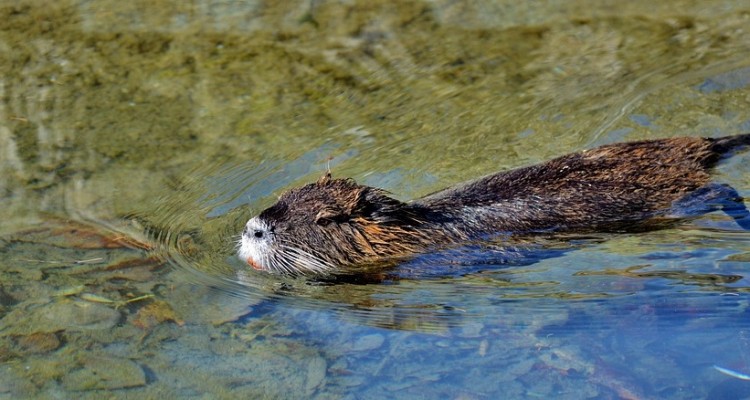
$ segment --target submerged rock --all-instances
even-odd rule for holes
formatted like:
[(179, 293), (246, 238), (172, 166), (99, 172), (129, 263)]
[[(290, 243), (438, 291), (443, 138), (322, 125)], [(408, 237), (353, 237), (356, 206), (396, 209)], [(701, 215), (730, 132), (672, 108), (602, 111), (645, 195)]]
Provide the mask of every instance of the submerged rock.
[(306, 379), (306, 390), (308, 395), (310, 395), (325, 382), (327, 371), (327, 361), (322, 357), (316, 357), (311, 359), (308, 365)]
[(137, 364), (131, 360), (118, 358), (90, 357), (82, 361), (82, 368), (72, 372), (63, 378), (63, 386), (68, 390), (75, 391), (98, 390), (107, 390), (141, 386), (146, 385), (146, 378), (143, 369)]
[(150, 329), (159, 324), (170, 321), (175, 323), (180, 326), (184, 325), (184, 321), (181, 319), (167, 302), (161, 300), (157, 300), (139, 309), (135, 316), (131, 321), (133, 325), (143, 329)]
[(102, 330), (111, 328), (116, 325), (120, 318), (120, 313), (108, 306), (90, 302), (65, 300), (60, 302), (43, 304), (28, 304), (24, 306), (18, 306), (0, 321), (0, 335), (10, 334), (15, 335), (28, 335), (40, 333), (52, 333), (64, 330), (80, 331), (85, 330)]
[(22, 336), (17, 339), (17, 345), (27, 353), (46, 353), (57, 349), (61, 345), (61, 341), (55, 333), (47, 333), (37, 332), (26, 336)]
[(47, 320), (51, 327), (57, 325), (58, 329), (99, 330), (112, 328), (120, 319), (120, 313), (108, 306), (89, 302), (76, 301), (56, 303), (40, 312), (40, 322)]
[(384, 336), (380, 334), (371, 334), (360, 337), (356, 340), (352, 346), (352, 351), (367, 351), (376, 349), (381, 347), (385, 340)]

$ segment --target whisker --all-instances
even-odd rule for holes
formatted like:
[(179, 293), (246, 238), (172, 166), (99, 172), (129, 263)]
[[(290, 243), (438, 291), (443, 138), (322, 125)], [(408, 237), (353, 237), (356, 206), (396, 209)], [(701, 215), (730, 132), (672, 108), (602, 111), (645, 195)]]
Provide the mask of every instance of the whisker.
[(281, 272), (287, 273), (290, 274), (294, 274), (295, 270), (295, 269), (291, 261), (285, 258), (279, 258), (278, 260), (278, 264), (281, 268)]
[[(279, 240), (278, 237), (276, 243), (261, 246), (251, 245), (247, 250), (254, 261), (253, 266), (258, 267), (266, 272), (295, 275), (304, 274), (312, 274), (327, 273), (337, 268), (330, 262), (310, 251), (303, 250), (298, 243), (288, 240)], [(242, 250), (243, 246), (243, 239), (242, 235), (238, 235), (239, 237), (235, 243), (235, 247)]]
[(284, 272), (289, 274), (293, 274), (295, 273), (295, 269), (293, 265), (289, 260), (285, 259), (281, 259), (280, 262), (281, 267), (282, 265), (283, 271)]
[(284, 249), (294, 257), (294, 261), (299, 265), (310, 272), (317, 273), (330, 271), (335, 268), (332, 264), (310, 253), (295, 247), (284, 245)]
[(277, 273), (286, 273), (288, 274), (293, 272), (293, 270), (286, 259), (286, 258), (277, 253), (263, 255), (266, 261), (266, 264), (271, 271)]
[(311, 255), (305, 254), (305, 252), (295, 247), (287, 245), (283, 245), (284, 251), (288, 257), (286, 261), (288, 264), (293, 265), (297, 270), (301, 269), (307, 272), (315, 272), (318, 268), (316, 264), (319, 264), (315, 257)]
[(321, 272), (327, 270), (331, 266), (321, 260), (314, 258), (310, 255), (300, 251), (294, 251), (295, 260), (297, 262), (313, 272)]

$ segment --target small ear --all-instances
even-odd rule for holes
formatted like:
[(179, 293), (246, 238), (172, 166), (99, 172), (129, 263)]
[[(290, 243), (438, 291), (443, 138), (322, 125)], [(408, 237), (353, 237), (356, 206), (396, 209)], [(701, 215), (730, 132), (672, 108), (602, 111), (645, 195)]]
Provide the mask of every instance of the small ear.
[(372, 203), (370, 193), (379, 190), (368, 187), (361, 186), (351, 192), (347, 200), (342, 206), (347, 217), (351, 217), (355, 216), (360, 217), (365, 217), (369, 216), (372, 210), (378, 206)]
[(315, 223), (322, 226), (328, 225), (329, 223), (339, 221), (346, 217), (341, 211), (327, 208), (318, 212), (315, 218)]
[(381, 189), (375, 189), (371, 188), (362, 194), (359, 205), (358, 213), (376, 221), (385, 222), (391, 221), (399, 215), (399, 211), (403, 209), (405, 205), (403, 202), (388, 196), (388, 192)]

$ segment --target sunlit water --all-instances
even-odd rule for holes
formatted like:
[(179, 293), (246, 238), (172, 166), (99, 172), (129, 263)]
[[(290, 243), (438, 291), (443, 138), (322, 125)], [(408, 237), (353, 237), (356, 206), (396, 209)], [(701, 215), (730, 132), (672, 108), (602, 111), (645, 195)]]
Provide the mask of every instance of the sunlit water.
[[(5, 208), (0, 213), (0, 398), (100, 398), (104, 396), (147, 398), (622, 398), (750, 398), (750, 235), (722, 213), (710, 214), (667, 230), (644, 233), (538, 237), (508, 249), (500, 239), (416, 257), (379, 274), (328, 278), (278, 276), (255, 272), (235, 257), (236, 243), (245, 221), (273, 202), (282, 191), (317, 179), (325, 170), (391, 191), (399, 199), (410, 200), (458, 182), (605, 143), (679, 135), (718, 136), (750, 131), (750, 79), (748, 11), (742, 2), (663, 6), (648, 3), (550, 2), (547, 7), (432, 1), (393, 5), (205, 2), (144, 10), (115, 2), (1, 5), (0, 47), (8, 54), (0, 81), (0, 187)], [(719, 166), (714, 177), (750, 198), (750, 156), (740, 154)]]

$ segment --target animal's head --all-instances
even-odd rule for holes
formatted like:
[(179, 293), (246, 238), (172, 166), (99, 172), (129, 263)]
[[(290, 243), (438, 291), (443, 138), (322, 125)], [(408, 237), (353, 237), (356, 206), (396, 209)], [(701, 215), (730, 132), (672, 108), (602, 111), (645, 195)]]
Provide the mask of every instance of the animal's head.
[(323, 273), (335, 271), (338, 267), (358, 263), (387, 254), (388, 241), (395, 239), (393, 229), (400, 231), (398, 224), (407, 205), (386, 195), (382, 190), (358, 184), (350, 179), (332, 179), (329, 173), (316, 182), (284, 193), (276, 203), (248, 221), (241, 236), (238, 254), (240, 258), (255, 269), (272, 272), (297, 273)]

